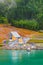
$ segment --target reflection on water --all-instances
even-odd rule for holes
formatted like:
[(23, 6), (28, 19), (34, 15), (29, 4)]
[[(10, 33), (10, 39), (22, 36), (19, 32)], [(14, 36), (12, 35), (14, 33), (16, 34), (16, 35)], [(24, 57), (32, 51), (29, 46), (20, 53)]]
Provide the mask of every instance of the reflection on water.
[(22, 59), (22, 52), (18, 51), (12, 51), (12, 60), (16, 60), (17, 62), (18, 59)]
[(42, 50), (36, 51), (27, 52), (25, 49), (25, 51), (21, 50), (16, 51), (18, 50), (13, 51), (15, 50), (0, 50), (0, 65), (43, 65), (43, 50), (41, 51)]
[(27, 53), (29, 56), (29, 52), (25, 51), (20, 51), (22, 50), (17, 51), (11, 50), (0, 50), (0, 61), (3, 62), (3, 61), (6, 62), (4, 61), (8, 62), (8, 59), (10, 61), (11, 59), (11, 62), (14, 61), (16, 62), (22, 60), (24, 56), (25, 57)]

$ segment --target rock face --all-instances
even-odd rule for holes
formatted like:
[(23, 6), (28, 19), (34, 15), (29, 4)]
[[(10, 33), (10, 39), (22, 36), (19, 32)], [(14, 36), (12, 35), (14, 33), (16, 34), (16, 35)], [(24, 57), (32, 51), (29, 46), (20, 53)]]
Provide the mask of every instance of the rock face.
[(9, 34), (11, 31), (15, 31), (19, 33), (22, 37), (32, 37), (33, 34), (38, 34), (38, 32), (33, 31), (25, 29), (19, 28), (14, 27), (9, 25), (7, 26), (6, 24), (6, 26), (2, 24), (0, 24), (0, 42), (1, 44), (3, 40), (8, 40), (9, 38)]

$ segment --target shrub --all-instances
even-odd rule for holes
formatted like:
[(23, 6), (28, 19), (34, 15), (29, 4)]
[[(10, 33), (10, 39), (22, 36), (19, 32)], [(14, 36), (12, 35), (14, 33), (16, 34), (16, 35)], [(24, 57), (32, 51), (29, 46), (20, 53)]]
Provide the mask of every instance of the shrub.
[(12, 20), (12, 25), (17, 27), (29, 29), (34, 30), (38, 30), (39, 29), (39, 25), (37, 21), (33, 19), (34, 20), (22, 20), (16, 21)]

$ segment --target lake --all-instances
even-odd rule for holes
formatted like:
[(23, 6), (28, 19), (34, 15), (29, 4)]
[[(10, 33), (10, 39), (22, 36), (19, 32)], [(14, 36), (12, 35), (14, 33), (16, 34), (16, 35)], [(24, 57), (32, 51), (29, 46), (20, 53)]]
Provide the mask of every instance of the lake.
[(29, 52), (28, 52), (25, 50), (0, 50), (0, 65), (43, 65), (43, 50), (36, 50)]

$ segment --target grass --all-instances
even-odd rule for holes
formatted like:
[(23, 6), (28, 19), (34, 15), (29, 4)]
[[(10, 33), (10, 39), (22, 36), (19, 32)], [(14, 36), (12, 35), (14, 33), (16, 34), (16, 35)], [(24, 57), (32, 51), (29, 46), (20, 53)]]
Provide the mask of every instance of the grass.
[[(39, 33), (38, 35), (33, 36), (31, 40), (29, 42), (39, 43), (43, 43), (43, 37), (43, 33)], [(42, 39), (40, 39), (41, 37)]]
[(40, 43), (43, 43), (43, 40), (35, 40), (33, 39), (28, 42)]

